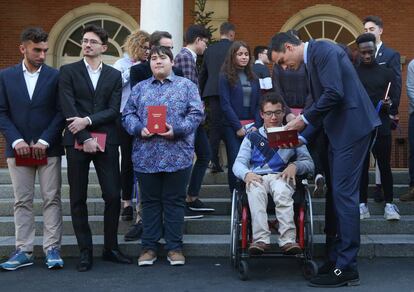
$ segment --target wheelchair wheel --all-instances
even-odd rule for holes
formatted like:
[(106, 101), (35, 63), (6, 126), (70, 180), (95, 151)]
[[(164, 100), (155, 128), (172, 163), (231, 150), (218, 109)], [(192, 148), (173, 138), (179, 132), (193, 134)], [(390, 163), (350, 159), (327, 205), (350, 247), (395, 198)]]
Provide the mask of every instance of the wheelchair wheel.
[(236, 189), (235, 191), (234, 189), (232, 198), (231, 221), (231, 229), (230, 233), (231, 237), (230, 246), (230, 258), (232, 266), (237, 269), (238, 268), (238, 264), (240, 260), (239, 248), (240, 234), (239, 214), (238, 205), (238, 201), (237, 203), (238, 197)]
[(244, 281), (248, 279), (249, 269), (248, 264), (246, 260), (242, 260), (239, 262), (238, 273), (239, 271), (239, 276), (240, 280)]
[(309, 190), (306, 190), (306, 196), (305, 200), (306, 204), (305, 217), (305, 258), (308, 260), (312, 260), (313, 254), (313, 237), (314, 233), (313, 218), (312, 199)]
[(305, 279), (307, 280), (311, 280), (310, 279), (318, 274), (318, 266), (315, 261), (311, 260), (305, 260), (302, 267), (302, 271)]

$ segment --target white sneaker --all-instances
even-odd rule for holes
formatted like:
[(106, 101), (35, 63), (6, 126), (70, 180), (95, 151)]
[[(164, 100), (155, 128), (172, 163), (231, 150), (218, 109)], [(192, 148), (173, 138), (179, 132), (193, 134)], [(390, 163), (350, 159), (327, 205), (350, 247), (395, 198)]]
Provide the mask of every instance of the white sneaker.
[(387, 220), (400, 220), (400, 216), (398, 207), (394, 204), (390, 203), (386, 203), (386, 205), (384, 209), (384, 218)]
[(323, 175), (321, 174), (317, 174), (314, 181), (315, 181), (315, 188), (313, 194), (314, 196), (319, 197), (323, 196), (324, 194), (325, 183), (325, 179)]
[(370, 213), (368, 207), (366, 203), (360, 203), (359, 207), (360, 213), (360, 218), (361, 220), (364, 219), (370, 218)]

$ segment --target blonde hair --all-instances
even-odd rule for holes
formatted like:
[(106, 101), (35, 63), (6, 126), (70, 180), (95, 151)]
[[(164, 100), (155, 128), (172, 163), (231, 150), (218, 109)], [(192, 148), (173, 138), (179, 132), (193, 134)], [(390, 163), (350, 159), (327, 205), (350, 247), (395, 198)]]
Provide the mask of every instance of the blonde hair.
[(145, 31), (141, 30), (139, 30), (132, 32), (127, 38), (123, 46), (123, 47), (125, 51), (129, 56), (131, 58), (137, 60), (141, 60), (142, 56), (145, 54), (145, 50), (142, 48), (146, 42), (149, 42), (150, 35)]

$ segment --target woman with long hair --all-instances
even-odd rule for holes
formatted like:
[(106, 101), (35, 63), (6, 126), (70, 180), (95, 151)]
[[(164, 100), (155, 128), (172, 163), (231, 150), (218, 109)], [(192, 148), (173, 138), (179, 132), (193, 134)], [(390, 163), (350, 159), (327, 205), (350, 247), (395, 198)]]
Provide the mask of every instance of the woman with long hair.
[(233, 173), (232, 168), (243, 138), (249, 131), (255, 131), (260, 127), (262, 122), (259, 110), (260, 90), (259, 81), (254, 74), (252, 70), (252, 61), (250, 48), (244, 41), (235, 41), (230, 47), (219, 76), (219, 87), (220, 103), (224, 115), (223, 128), (223, 132), (226, 146), (228, 165), (228, 180), (231, 193), (235, 186), (236, 179)]

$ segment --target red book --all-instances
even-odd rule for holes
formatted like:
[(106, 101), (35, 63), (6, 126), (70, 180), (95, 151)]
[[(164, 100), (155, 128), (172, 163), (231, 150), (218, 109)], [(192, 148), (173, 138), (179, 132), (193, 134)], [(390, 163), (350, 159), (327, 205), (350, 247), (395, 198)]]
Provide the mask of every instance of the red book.
[(282, 145), (288, 145), (291, 143), (295, 146), (299, 144), (298, 135), (298, 134), (297, 130), (285, 130), (284, 127), (272, 127), (266, 129), (267, 137), (267, 138), (269, 142), (269, 146), (273, 148), (279, 147)]
[(148, 106), (148, 113), (147, 128), (150, 133), (164, 133), (167, 131), (166, 124), (166, 118), (167, 108), (164, 104), (160, 106)]
[[(90, 133), (92, 137), (99, 145), (102, 149), (102, 152), (105, 152), (106, 139), (107, 135), (106, 133), (90, 132)], [(83, 151), (83, 144), (79, 144), (77, 140), (75, 138), (75, 142), (74, 147), (75, 149)]]
[(30, 157), (22, 157), (18, 155), (16, 151), (14, 151), (15, 153), (15, 160), (16, 166), (33, 166), (46, 165), (47, 163), (47, 157), (45, 157), (41, 159), (37, 159), (32, 157), (33, 150), (31, 146), (30, 149)]

